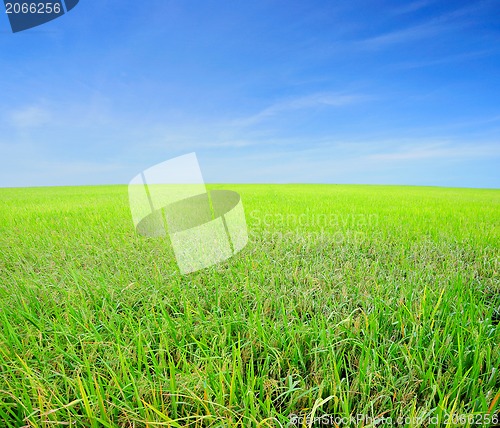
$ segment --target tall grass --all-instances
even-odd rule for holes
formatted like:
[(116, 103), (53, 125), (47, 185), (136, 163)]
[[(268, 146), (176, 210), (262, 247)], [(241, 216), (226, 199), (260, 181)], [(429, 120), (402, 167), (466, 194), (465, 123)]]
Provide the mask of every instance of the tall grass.
[(480, 421), (487, 427), (500, 410), (500, 330), (495, 319), (500, 303), (499, 257), (500, 191), (387, 186), (281, 185), (221, 185), (242, 194), (251, 240), (244, 250), (226, 262), (185, 276), (179, 274), (168, 238), (149, 239), (136, 235), (130, 218), (126, 186), (0, 189), (0, 426), (54, 427), (255, 426), (320, 425), (320, 417), (361, 417), (356, 426), (374, 426), (386, 417), (407, 426), (456, 425), (469, 426)]

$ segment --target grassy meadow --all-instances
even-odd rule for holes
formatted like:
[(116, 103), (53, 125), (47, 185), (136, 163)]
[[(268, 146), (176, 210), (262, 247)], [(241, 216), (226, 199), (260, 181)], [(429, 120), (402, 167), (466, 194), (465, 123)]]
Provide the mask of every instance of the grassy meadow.
[(237, 191), (242, 196), (250, 237), (247, 247), (227, 262), (184, 276), (179, 273), (168, 238), (146, 238), (136, 235), (131, 219), (126, 186), (114, 186), (0, 189), (0, 427), (125, 427), (240, 426), (245, 427), (328, 426), (354, 426), (491, 426), (500, 411), (500, 313), (500, 190), (389, 186), (325, 185), (211, 185)]

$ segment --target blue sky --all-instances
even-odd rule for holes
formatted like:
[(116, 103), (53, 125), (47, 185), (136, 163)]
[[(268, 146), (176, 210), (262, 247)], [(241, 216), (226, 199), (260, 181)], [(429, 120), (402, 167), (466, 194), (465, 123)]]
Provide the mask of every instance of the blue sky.
[(143, 169), (176, 156), (196, 151), (206, 182), (307, 182), (429, 185), (500, 188), (500, 4), (497, 0), (473, 1), (416, 1), (174, 0), (127, 1), (121, 0), (84, 1), (63, 17), (33, 29), (12, 35), (6, 15), (0, 16), (0, 186), (18, 186), (126, 183)]

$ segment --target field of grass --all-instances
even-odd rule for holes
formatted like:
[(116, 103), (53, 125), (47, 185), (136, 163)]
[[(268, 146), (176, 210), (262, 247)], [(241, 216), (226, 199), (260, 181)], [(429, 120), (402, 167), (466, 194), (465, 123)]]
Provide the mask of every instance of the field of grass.
[(179, 273), (168, 238), (144, 238), (135, 233), (130, 215), (126, 186), (0, 189), (0, 427), (32, 427), (283, 426), (328, 423), (352, 416), (365, 419), (337, 426), (421, 426), (471, 426), (473, 421), (487, 427), (500, 411), (500, 328), (498, 324), (500, 301), (500, 190), (457, 189), (387, 186), (304, 185), (212, 185), (241, 193), (251, 238), (244, 250), (224, 263), (184, 276)]

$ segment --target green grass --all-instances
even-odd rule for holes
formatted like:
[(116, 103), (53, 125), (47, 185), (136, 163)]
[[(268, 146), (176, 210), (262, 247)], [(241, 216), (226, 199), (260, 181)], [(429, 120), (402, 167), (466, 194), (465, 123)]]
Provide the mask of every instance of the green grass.
[[(499, 258), (500, 191), (390, 186), (280, 185), (219, 185), (241, 193), (251, 237), (246, 249), (224, 263), (183, 277), (178, 271), (168, 239), (148, 239), (135, 234), (129, 211), (126, 186), (0, 189), (0, 426), (154, 427), (159, 426), (288, 426), (290, 414), (324, 416), (409, 417), (405, 426), (433, 426), (430, 416), (439, 417), (439, 426), (468, 417), (486, 423), (500, 411), (500, 329), (495, 318), (500, 302)], [(370, 426), (368, 419), (357, 426)]]

